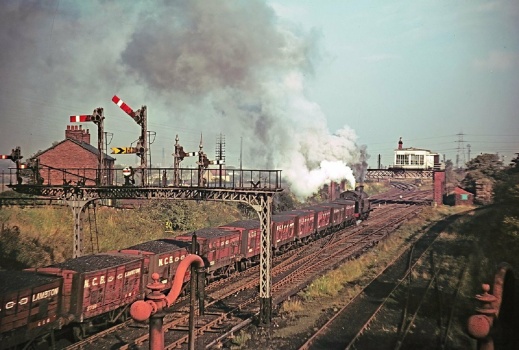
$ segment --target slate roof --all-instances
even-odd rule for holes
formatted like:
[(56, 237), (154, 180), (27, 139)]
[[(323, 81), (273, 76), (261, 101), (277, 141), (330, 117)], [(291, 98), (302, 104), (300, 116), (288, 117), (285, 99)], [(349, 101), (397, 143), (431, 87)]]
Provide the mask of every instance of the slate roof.
[(460, 187), (455, 187), (453, 191), (453, 193), (458, 194), (471, 194), (472, 196), (472, 193), (465, 190)]
[[(30, 158), (36, 158), (40, 155), (49, 151), (53, 149), (67, 141), (70, 141), (76, 144), (81, 147), (97, 156), (99, 155), (99, 150), (91, 144), (73, 139), (69, 138), (67, 138), (46, 149), (37, 153), (32, 157)], [(107, 160), (115, 162), (116, 159), (112, 157), (107, 154), (104, 154), (104, 159)]]

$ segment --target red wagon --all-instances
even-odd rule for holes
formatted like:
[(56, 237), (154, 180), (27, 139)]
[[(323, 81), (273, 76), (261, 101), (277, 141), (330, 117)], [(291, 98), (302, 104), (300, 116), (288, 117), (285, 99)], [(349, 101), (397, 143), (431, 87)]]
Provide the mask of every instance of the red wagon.
[(175, 237), (175, 240), (191, 243), (193, 234), (196, 234), (199, 247), (199, 254), (206, 260), (207, 272), (206, 278), (210, 280), (228, 276), (237, 268), (235, 263), (241, 261), (241, 235), (239, 230), (231, 230), (218, 227), (216, 228), (204, 228), (191, 233)]
[[(145, 268), (143, 273), (144, 286), (153, 282), (151, 275), (155, 272), (159, 274), (159, 281), (165, 284), (165, 288), (170, 288), (174, 276), (179, 264), (190, 252), (190, 242), (184, 242), (176, 241), (175, 238), (167, 239), (160, 239), (142, 243), (130, 247), (119, 251), (121, 253), (136, 256), (140, 256), (144, 257), (144, 264)], [(186, 274), (185, 281), (189, 280), (189, 274)]]
[(11, 348), (38, 338), (43, 334), (47, 334), (53, 329), (60, 328), (61, 304), (61, 299), (63, 291), (63, 278), (55, 276), (48, 276), (28, 271), (0, 271), (0, 348), (4, 349)]
[(114, 318), (117, 313), (113, 311), (127, 307), (141, 295), (143, 290), (141, 281), (144, 265), (143, 257), (126, 255), (116, 253), (112, 254), (102, 254), (79, 257), (62, 263), (36, 269), (37, 272), (50, 275), (60, 276), (64, 278), (63, 295), (63, 310), (67, 315), (68, 321), (80, 322), (108, 312), (114, 312)]
[(272, 236), (272, 246), (276, 252), (281, 252), (285, 251), (291, 247), (294, 243), (295, 239), (295, 220), (294, 216), (290, 215), (272, 215), (271, 219), (272, 223), (272, 230), (271, 228)]

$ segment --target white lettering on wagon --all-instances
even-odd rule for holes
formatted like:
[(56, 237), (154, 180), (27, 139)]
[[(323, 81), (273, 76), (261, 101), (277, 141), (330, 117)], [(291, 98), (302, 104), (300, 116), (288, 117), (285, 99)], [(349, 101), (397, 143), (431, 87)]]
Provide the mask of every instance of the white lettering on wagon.
[[(92, 278), (93, 279), (85, 279), (84, 284), (84, 288), (88, 288), (91, 286), (93, 286), (102, 285), (106, 283), (106, 276), (102, 275), (101, 276)], [(112, 281), (114, 277), (113, 276), (109, 276), (108, 279), (109, 283), (110, 282)]]
[(139, 274), (141, 270), (140, 268), (135, 268), (137, 269), (130, 270), (125, 272), (124, 276), (127, 277), (137, 274)]
[(107, 277), (103, 275), (89, 279), (85, 279), (84, 284), (84, 289), (89, 288), (92, 286), (96, 286), (106, 284), (106, 281), (110, 282), (114, 281), (115, 278), (119, 280), (123, 278), (123, 276), (126, 277), (131, 276), (137, 274), (139, 274), (141, 270), (140, 268), (138, 268), (131, 270), (127, 271), (123, 274), (121, 273), (114, 277), (113, 275)]
[(33, 293), (32, 300), (33, 302), (36, 301), (43, 299), (46, 299), (56, 295), (59, 293), (59, 287), (57, 287), (55, 288), (34, 294)]
[(49, 318), (46, 319), (38, 321), (38, 325), (37, 323), (38, 326), (42, 326), (46, 324), (50, 323), (51, 319)]
[[(31, 298), (33, 303), (39, 300), (51, 298), (59, 293), (59, 287), (58, 287), (51, 289), (33, 294)], [(23, 297), (18, 300), (14, 300), (6, 302), (5, 305), (1, 305), (0, 308), (0, 312), (3, 309), (7, 310), (11, 309), (17, 305), (24, 305), (28, 304), (29, 301), (29, 297)]]
[(171, 264), (180, 260), (183, 260), (185, 257), (185, 255), (181, 255), (180, 258), (177, 256), (175, 257), (172, 255), (169, 256), (164, 258), (159, 258), (158, 265), (160, 267), (162, 266)]

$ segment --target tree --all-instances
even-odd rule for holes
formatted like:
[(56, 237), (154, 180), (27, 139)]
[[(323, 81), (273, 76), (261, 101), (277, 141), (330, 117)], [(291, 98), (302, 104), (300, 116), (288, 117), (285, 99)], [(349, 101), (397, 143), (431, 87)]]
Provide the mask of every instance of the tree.
[(503, 164), (498, 154), (491, 154), (485, 153), (487, 154), (482, 154), (472, 159), (466, 163), (466, 167), (467, 171), (477, 171), (481, 172), (484, 176), (489, 177), (495, 177), (497, 173), (501, 171), (503, 167)]
[(496, 184), (494, 188), (495, 198), (495, 202), (499, 208), (497, 212), (500, 217), (498, 221), (500, 226), (500, 230), (504, 235), (504, 245), (509, 246), (516, 246), (519, 242), (519, 155), (512, 161), (511, 165), (499, 173)]
[(283, 191), (283, 192), (275, 194), (273, 198), (273, 212), (276, 213), (288, 210), (293, 210), (295, 207), (296, 202), (292, 193), (288, 190)]
[(454, 185), (454, 186), (458, 184), (458, 179), (456, 178), (456, 174), (454, 170), (454, 166), (452, 160), (448, 159), (445, 163), (445, 172), (446, 182), (449, 184)]
[(466, 175), (462, 182), (462, 186), (467, 190), (475, 193), (476, 189), (476, 183), (480, 182), (491, 183), (495, 181), (496, 177), (503, 168), (503, 164), (500, 158), (497, 154), (489, 154), (488, 153), (479, 155), (466, 163)]
[(513, 159), (511, 161), (510, 165), (512, 169), (516, 169), (516, 171), (519, 171), (519, 153), (516, 153), (517, 156)]

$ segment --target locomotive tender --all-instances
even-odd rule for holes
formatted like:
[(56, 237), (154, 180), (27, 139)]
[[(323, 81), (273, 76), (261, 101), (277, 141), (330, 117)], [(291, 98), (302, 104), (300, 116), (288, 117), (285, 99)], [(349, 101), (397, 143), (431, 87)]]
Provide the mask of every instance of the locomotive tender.
[[(128, 315), (129, 305), (145, 296), (147, 283), (152, 282), (151, 275), (158, 272), (161, 281), (169, 289), (179, 263), (191, 252), (192, 235), (196, 234), (199, 255), (204, 259), (206, 270), (206, 280), (210, 281), (228, 276), (236, 271), (242, 271), (260, 262), (261, 230), (259, 220), (241, 220), (213, 228), (206, 228), (171, 238), (164, 238), (142, 243), (120, 250), (80, 257), (62, 263), (20, 271), (0, 271), (0, 349), (16, 349), (30, 343), (35, 346), (52, 344), (58, 332), (71, 329), (76, 340), (87, 336), (102, 326), (124, 320)], [(367, 218), (371, 209), (368, 196), (361, 187), (353, 191), (342, 192), (338, 200), (272, 215), (271, 239), (274, 254), (278, 254)], [(190, 278), (187, 274), (185, 282)]]

